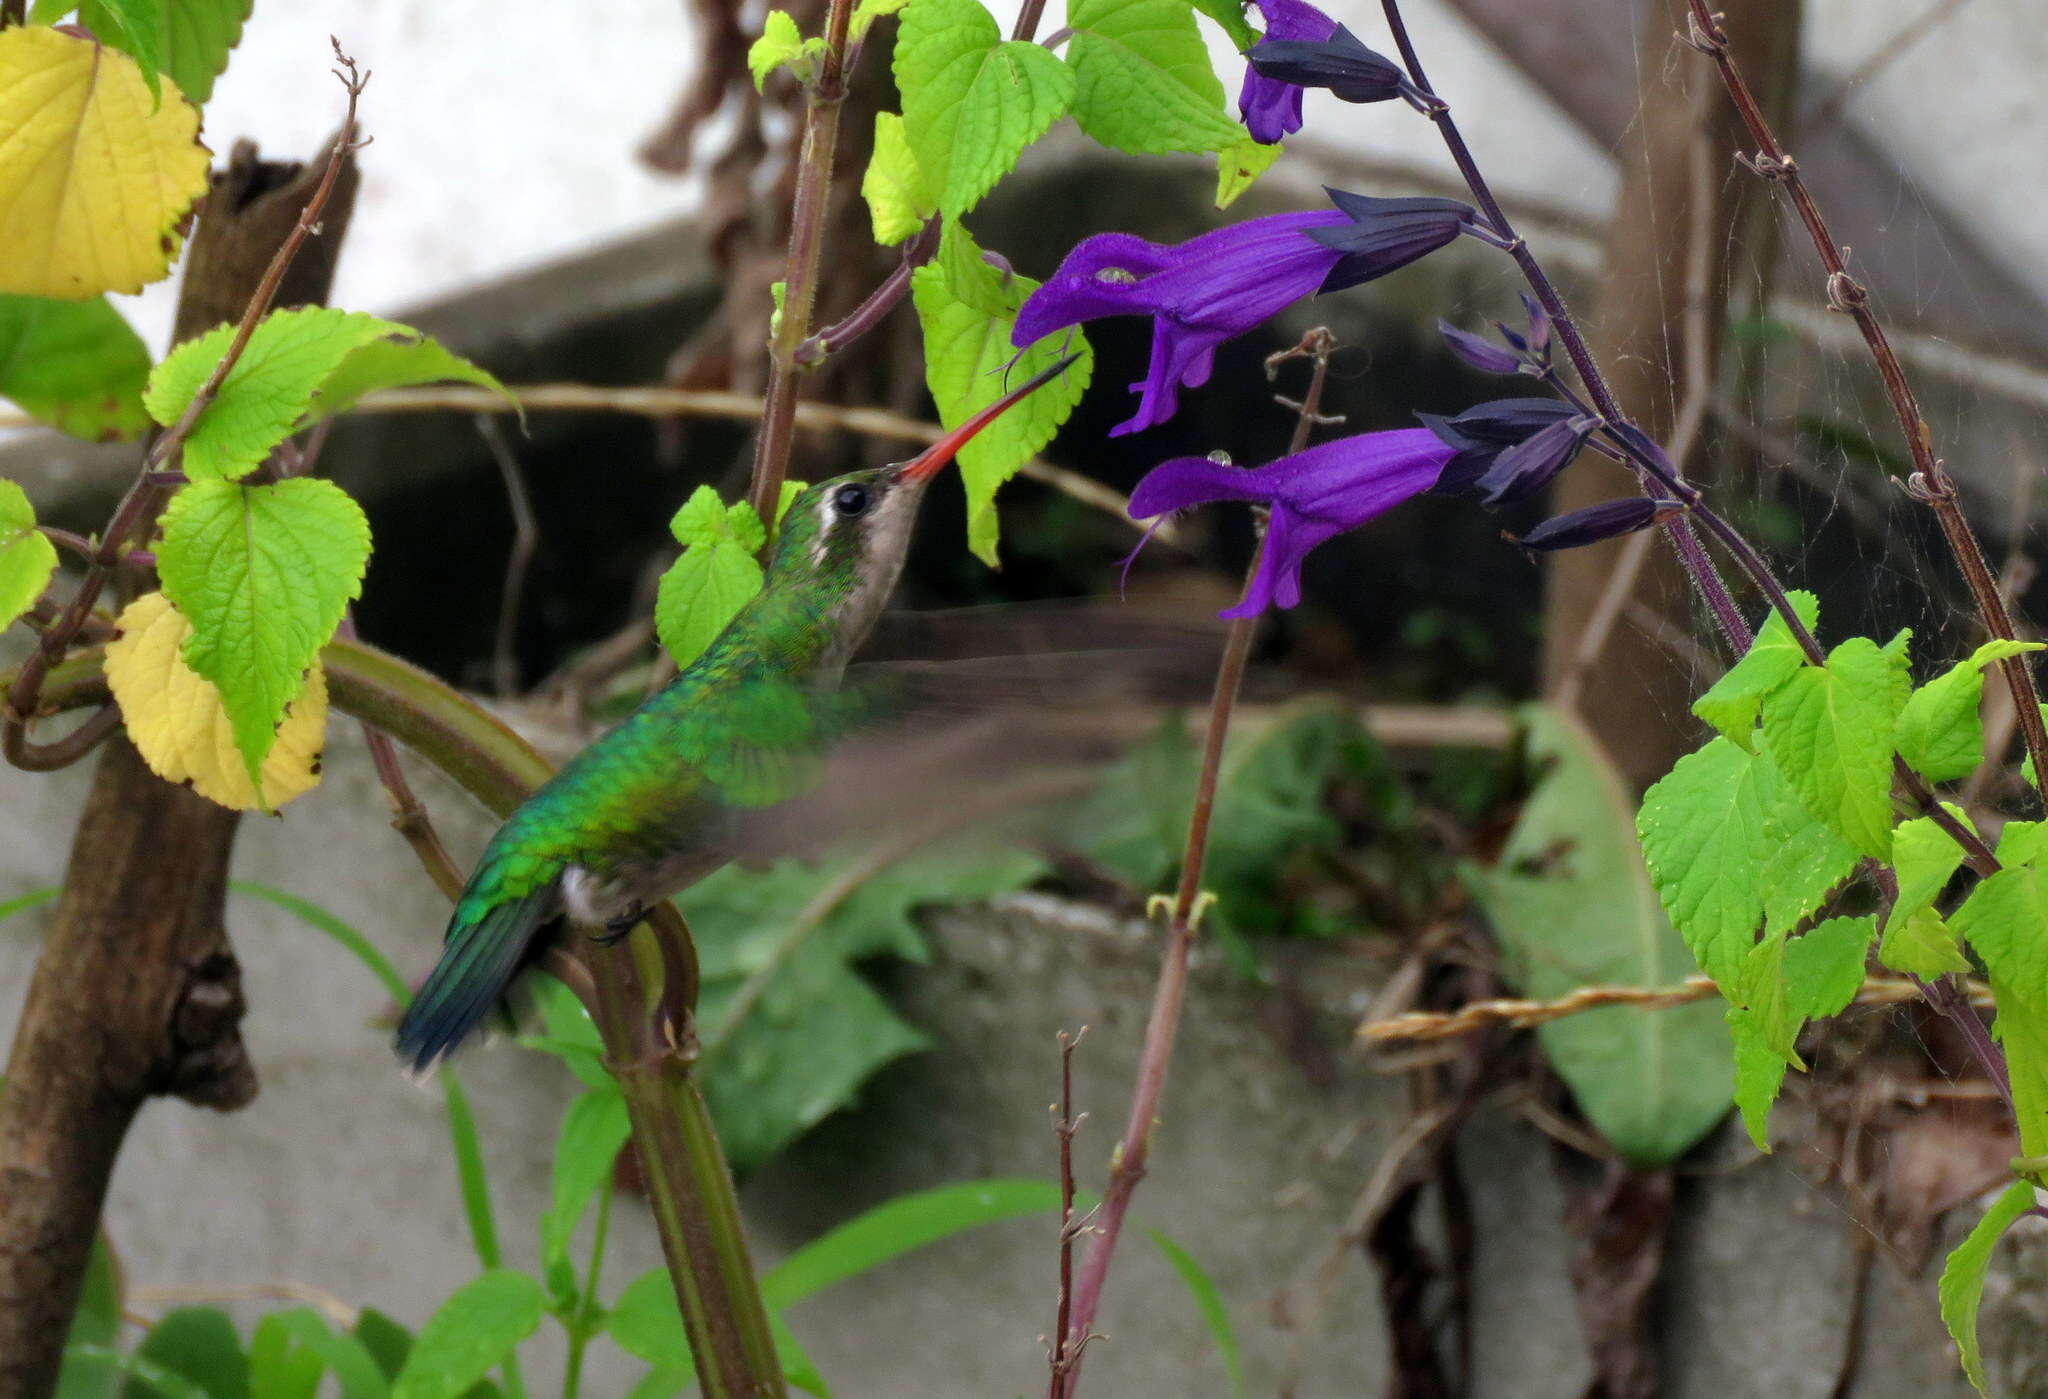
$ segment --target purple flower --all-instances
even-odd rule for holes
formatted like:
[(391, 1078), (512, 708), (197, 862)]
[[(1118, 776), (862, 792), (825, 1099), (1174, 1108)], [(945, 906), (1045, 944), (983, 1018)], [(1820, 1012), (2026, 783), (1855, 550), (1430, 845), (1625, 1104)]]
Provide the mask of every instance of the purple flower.
[[(1294, 82), (1266, 76), (1254, 65), (1248, 65), (1239, 99), (1240, 115), (1255, 141), (1269, 145), (1302, 128), (1304, 89)], [(1303, 0), (1256, 0), (1267, 25), (1266, 41), (1327, 41), (1339, 27), (1334, 20)]]
[(1155, 323), (1147, 377), (1130, 388), (1142, 396), (1135, 416), (1110, 431), (1119, 436), (1164, 422), (1176, 412), (1178, 388), (1202, 386), (1212, 372), (1214, 349), (1316, 291), (1345, 254), (1310, 241), (1304, 232), (1347, 224), (1339, 212), (1316, 211), (1268, 216), (1225, 227), (1173, 247), (1122, 234), (1098, 234), (1075, 246), (1050, 278), (1025, 301), (1014, 324), (1013, 343), (1022, 348), (1053, 332), (1095, 318), (1125, 314), (1151, 314)]
[(1483, 504), (1490, 508), (1525, 499), (1546, 484), (1575, 457), (1600, 420), (1582, 414), (1570, 403), (1548, 398), (1514, 398), (1485, 403), (1451, 418), (1418, 414), (1429, 430), (1458, 451), (1435, 488), (1440, 494), (1456, 494), (1475, 486), (1484, 492)]
[(1303, 90), (1309, 87), (1325, 88), (1344, 102), (1369, 103), (1407, 96), (1412, 92), (1402, 68), (1357, 40), (1349, 31), (1300, 0), (1256, 0), (1270, 25), (1262, 41), (1244, 52), (1250, 66), (1240, 97), (1240, 112), (1255, 141), (1270, 144), (1301, 127)]
[(1243, 469), (1202, 457), (1175, 458), (1158, 465), (1139, 481), (1130, 501), (1130, 515), (1141, 520), (1225, 500), (1262, 503), (1272, 507), (1262, 555), (1241, 603), (1219, 614), (1225, 618), (1252, 617), (1272, 606), (1291, 608), (1301, 601), (1300, 570), (1308, 553), (1332, 537), (1355, 528), (1429, 488), (1457, 450), (1425, 429), (1397, 429), (1336, 439), (1255, 469)]
[(1341, 289), (1385, 274), (1441, 246), (1469, 227), (1470, 207), (1443, 199), (1372, 199), (1329, 190), (1338, 212), (1314, 211), (1268, 216), (1221, 228), (1177, 246), (1160, 245), (1126, 234), (1098, 234), (1076, 245), (1048, 280), (1025, 301), (1014, 325), (1012, 343), (1022, 348), (1055, 331), (1106, 315), (1145, 314), (1155, 319), (1147, 378), (1130, 386), (1141, 398), (1136, 414), (1110, 431), (1119, 436), (1165, 422), (1176, 411), (1178, 389), (1202, 386), (1211, 372), (1215, 348), (1309, 295)]
[(1508, 538), (1526, 550), (1546, 551), (1580, 547), (1636, 531), (1680, 513), (1686, 508), (1682, 502), (1639, 496), (1606, 501), (1545, 520), (1524, 536)]

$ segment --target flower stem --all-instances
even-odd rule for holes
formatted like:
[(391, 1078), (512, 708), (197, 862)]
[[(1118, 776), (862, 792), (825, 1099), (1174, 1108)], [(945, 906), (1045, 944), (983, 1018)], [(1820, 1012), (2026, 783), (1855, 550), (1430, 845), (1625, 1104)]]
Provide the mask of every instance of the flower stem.
[[(1078, 1384), (1080, 1366), (1132, 1196), (1145, 1173), (1152, 1131), (1158, 1117), (1185, 997), (1190, 956), (1197, 928), (1202, 879), (1226, 738), (1256, 630), (1256, 616), (1233, 619), (1216, 676), (1201, 764), (1169, 927), (1125, 1132), (1112, 1156), (1110, 1181), (1092, 1223), (1093, 1238), (1068, 1307), (1064, 1288), (1062, 1298), (1065, 1321), (1055, 1338), (1052, 1399), (1072, 1399)], [(1314, 359), (1313, 378), (1300, 404), (1290, 454), (1302, 450), (1317, 420), (1333, 342), (1327, 330), (1319, 327), (1303, 339), (1304, 351)], [(1246, 591), (1260, 566), (1263, 540), (1247, 568)]]
[(846, 93), (846, 59), (853, 0), (829, 0), (824, 47), (817, 76), (809, 89), (792, 209), (782, 311), (770, 344), (770, 369), (760, 433), (757, 437), (749, 497), (760, 519), (773, 521), (793, 442), (797, 381), (803, 370), (797, 354), (808, 334), (816, 296), (840, 113)]

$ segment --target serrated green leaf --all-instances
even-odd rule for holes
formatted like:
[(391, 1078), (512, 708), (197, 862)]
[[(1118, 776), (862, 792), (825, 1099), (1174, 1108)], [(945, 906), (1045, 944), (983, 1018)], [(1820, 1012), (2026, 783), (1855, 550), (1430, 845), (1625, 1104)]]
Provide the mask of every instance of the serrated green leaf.
[(1768, 1122), (1770, 1109), (1780, 1090), (1789, 1065), (1771, 1046), (1770, 1040), (1751, 1011), (1730, 1006), (1725, 1017), (1733, 1042), (1734, 1080), (1733, 1096), (1751, 1140), (1760, 1151), (1769, 1152)]
[(1878, 954), (1880, 962), (1890, 970), (1931, 980), (1946, 974), (1970, 971), (1970, 963), (1960, 950), (1956, 933), (1934, 909), (1922, 908), (1902, 918), (1895, 914), (1887, 920)]
[(1790, 930), (1825, 902), (1828, 895), (1855, 870), (1859, 857), (1855, 850), (1808, 812), (1797, 794), (1768, 759), (1760, 757), (1757, 774), (1765, 801), (1765, 857), (1761, 876), (1766, 934)]
[(5, 628), (37, 601), (49, 584), (57, 565), (57, 555), (51, 541), (38, 530), (32, 507), (19, 483), (0, 477), (0, 628)]
[(1215, 207), (1220, 210), (1227, 209), (1253, 185), (1258, 179), (1280, 156), (1282, 149), (1281, 142), (1259, 143), (1246, 132), (1238, 139), (1217, 152), (1218, 176)]
[(1980, 882), (1948, 922), (1983, 959), (1997, 1008), (1993, 1031), (2003, 1045), (2009, 1066), (2016, 1119), (2024, 1155), (2048, 1155), (2048, 942), (2039, 933), (2048, 923), (2048, 883), (2039, 867), (2029, 864), (2010, 864)]
[(366, 1346), (352, 1334), (336, 1334), (316, 1310), (304, 1306), (267, 1314), (258, 1322), (250, 1342), (249, 1387), (261, 1399), (313, 1399), (323, 1373), (333, 1372), (342, 1399), (388, 1399), (389, 1383)]
[[(1745, 750), (1753, 750), (1753, 731), (1765, 698), (1786, 682), (1807, 660), (1782, 616), (1774, 610), (1765, 620), (1748, 653), (1692, 704), (1692, 712)], [(1817, 626), (1818, 602), (1812, 593), (1794, 590), (1787, 595), (1794, 611), (1810, 632)]]
[[(1890, 970), (1931, 979), (1944, 974), (1969, 970), (1969, 961), (1962, 955), (1955, 933), (1932, 906), (1964, 859), (1962, 848), (1931, 819), (1922, 817), (1904, 822), (1894, 832), (1892, 859), (1899, 891), (1886, 920), (1878, 952), (1880, 962)], [(1967, 828), (1974, 829), (1961, 808), (1944, 802), (1947, 810)]]
[(853, 42), (859, 42), (876, 19), (900, 12), (910, 0), (860, 0), (850, 21), (850, 35)]
[(1077, 81), (1072, 111), (1084, 131), (1099, 143), (1133, 154), (1202, 153), (1221, 150), (1240, 138), (1243, 128), (1224, 113), (1223, 93), (1188, 5), (1182, 0), (1074, 0), (1067, 15), (1073, 34), (1066, 54)]
[(11, 400), (31, 417), (72, 436), (95, 441), (128, 440), (140, 434), (151, 421), (142, 406), (141, 391), (150, 371), (150, 357), (139, 336), (103, 296), (82, 302), (0, 294), (0, 396)]
[(1881, 649), (1868, 638), (1853, 637), (1834, 648), (1824, 666), (1803, 665), (1763, 700), (1764, 746), (1810, 812), (1861, 853), (1884, 859), (1889, 853), (1893, 814), (1891, 798), (1893, 730), (1909, 688), (1903, 650)]
[[(253, 0), (156, 0), (148, 6), (156, 11), (155, 52), (161, 68), (196, 106), (209, 101), (215, 80), (224, 69), (230, 52), (238, 43)], [(80, 22), (105, 38), (108, 6), (97, 0), (89, 0), (79, 7)], [(135, 0), (123, 0), (122, 8), (132, 7)]]
[(161, 100), (160, 76), (164, 0), (96, 0), (91, 5), (81, 7), (80, 22), (102, 42), (129, 54), (136, 61), (153, 99)]
[(885, 246), (895, 245), (916, 234), (936, 210), (937, 201), (927, 190), (924, 176), (904, 134), (903, 118), (891, 112), (877, 113), (870, 162), (863, 176), (861, 191), (870, 213), (875, 242)]
[(1994, 1247), (2007, 1228), (2036, 1204), (2036, 1190), (2024, 1181), (2010, 1184), (1957, 1248), (1947, 1257), (1938, 1285), (1941, 1316), (1957, 1346), (1967, 1377), (1980, 1394), (1988, 1394), (1977, 1328), (1978, 1311)]
[(1761, 873), (1770, 852), (1767, 821), (1779, 778), (1764, 755), (1749, 753), (1727, 738), (1718, 738), (1683, 759), (1646, 793), (1636, 822), (1648, 874), (1666, 912), (1704, 972), (1726, 991), (1733, 986), (1765, 912)]
[(771, 9), (765, 17), (763, 33), (748, 49), (746, 60), (758, 93), (762, 90), (768, 76), (777, 69), (799, 58), (804, 48), (804, 39), (793, 17), (785, 11)]
[(589, 1202), (609, 1173), (630, 1132), (624, 1100), (614, 1085), (579, 1095), (565, 1112), (558, 1135), (553, 1172), (551, 1205), (540, 1217), (541, 1259), (545, 1270), (567, 1265), (570, 1239)]
[[(874, 874), (813, 924), (798, 923), (803, 911), (848, 868), (844, 859), (817, 866), (784, 859), (760, 872), (727, 867), (692, 886), (678, 901), (693, 928), (703, 977), (701, 1073), (722, 1144), (736, 1169), (750, 1170), (851, 1099), (875, 1070), (925, 1044), (924, 1037), (901, 1018), (851, 967), (881, 954), (922, 961), (926, 951), (912, 914), (925, 904), (965, 902), (1022, 887), (1043, 872), (1040, 860), (1015, 851), (972, 856), (936, 849)], [(736, 1000), (752, 982), (748, 1005)]]
[[(231, 1318), (218, 1308), (190, 1307), (169, 1311), (147, 1332), (135, 1355), (188, 1382), (210, 1399), (249, 1399), (248, 1361)], [(133, 1376), (123, 1390), (123, 1399), (169, 1399), (140, 1376)]]
[[(1017, 310), (1039, 283), (1017, 274), (1005, 279), (976, 257), (929, 263), (912, 274), (912, 292), (924, 336), (927, 382), (945, 427), (952, 428), (1001, 396), (1007, 388), (1051, 366), (1070, 353), (1080, 356), (1065, 373), (1012, 408), (962, 448), (957, 459), (968, 500), (968, 541), (970, 550), (992, 567), (997, 565), (998, 524), (993, 501), (998, 488), (1052, 439), (1083, 395), (1093, 371), (1092, 352), (1078, 330), (1045, 337), (1020, 354), (1010, 343)], [(947, 229), (954, 248), (973, 249), (972, 239), (954, 223)], [(957, 292), (948, 271), (973, 279), (966, 299)], [(999, 297), (997, 312), (975, 304), (990, 286)], [(982, 267), (994, 281), (984, 282), (969, 267)]]
[[(1503, 973), (1519, 994), (1545, 1000), (1590, 984), (1672, 985), (1688, 972), (1685, 947), (1657, 903), (1631, 828), (1634, 803), (1593, 739), (1577, 721), (1546, 705), (1523, 708), (1530, 755), (1546, 768), (1493, 867), (1468, 877), (1502, 944)], [(1643, 1167), (1668, 1165), (1687, 1150), (1728, 1111), (1732, 1076), (1728, 1041), (1710, 1004), (1678, 1006), (1679, 1015), (1615, 1006), (1554, 1022), (1538, 1029), (1539, 1041), (1586, 1116), (1626, 1160)]]
[(1216, 22), (1227, 34), (1233, 47), (1240, 53), (1257, 43), (1262, 34), (1247, 21), (1241, 0), (1194, 0), (1194, 8)]
[(1027, 41), (1003, 41), (994, 17), (976, 0), (915, 0), (903, 13), (895, 48), (894, 72), (902, 97), (904, 134), (922, 172), (926, 188), (936, 193), (940, 210), (955, 218), (969, 210), (1013, 167), (1024, 149), (1045, 133), (1073, 102), (1076, 86), (1075, 74), (1048, 50)]
[(1795, 1013), (1809, 1019), (1821, 1019), (1837, 1015), (1852, 1001), (1864, 982), (1868, 948), (1875, 935), (1875, 917), (1831, 918), (1786, 945), (1783, 967), (1788, 1003)]
[(486, 1272), (451, 1295), (420, 1330), (391, 1391), (391, 1399), (458, 1399), (538, 1328), (545, 1299), (536, 1281), (521, 1273), (502, 1269)]
[(194, 630), (183, 652), (187, 665), (216, 686), (233, 725), (236, 741), (255, 782), (287, 707), (304, 683), (305, 672), (334, 631), (349, 601), (358, 594), (370, 550), (369, 526), (358, 504), (331, 481), (299, 477), (251, 488), (215, 479), (193, 481), (179, 491), (164, 514), (158, 564), (164, 591)]
[(760, 590), (764, 576), (756, 555), (766, 538), (758, 517), (745, 501), (727, 507), (711, 486), (699, 486), (671, 521), (671, 530), (685, 551), (662, 577), (657, 593), (656, 618), (658, 636), (679, 667), (691, 664)]
[(1895, 742), (1900, 757), (1931, 781), (1947, 781), (1965, 777), (1983, 761), (1983, 735), (1980, 712), (1985, 666), (2012, 656), (2043, 649), (2043, 643), (1995, 640), (1982, 643), (1971, 656), (1912, 693), (1898, 717)]
[[(497, 379), (410, 327), (371, 316), (319, 307), (271, 312), (255, 329), (243, 353), (183, 445), (183, 466), (189, 476), (236, 479), (255, 468), (283, 440), (321, 418), (343, 411), (372, 389), (454, 380), (478, 384), (514, 401)], [(235, 329), (225, 325), (178, 346), (150, 375), (143, 403), (156, 422), (170, 427), (184, 412), (227, 350)]]

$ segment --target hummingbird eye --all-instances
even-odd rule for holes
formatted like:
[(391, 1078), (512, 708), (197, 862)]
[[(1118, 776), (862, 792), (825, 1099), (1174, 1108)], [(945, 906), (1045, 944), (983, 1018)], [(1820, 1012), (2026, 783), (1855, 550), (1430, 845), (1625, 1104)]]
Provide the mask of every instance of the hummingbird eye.
[(857, 484), (847, 484), (839, 487), (832, 498), (835, 512), (842, 517), (853, 517), (862, 514), (870, 504), (870, 493), (867, 487)]

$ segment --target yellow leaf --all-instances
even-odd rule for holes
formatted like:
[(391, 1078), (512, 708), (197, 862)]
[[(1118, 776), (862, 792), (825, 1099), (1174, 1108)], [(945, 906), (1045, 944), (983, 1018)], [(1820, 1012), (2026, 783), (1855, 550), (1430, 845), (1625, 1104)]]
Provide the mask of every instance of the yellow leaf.
[(323, 670), (316, 663), (308, 672), (300, 692), (291, 703), (263, 766), (263, 799), (259, 802), (215, 685), (189, 669), (181, 654), (192, 627), (161, 593), (150, 593), (132, 601), (119, 618), (119, 635), (106, 649), (106, 673), (132, 741), (152, 770), (169, 782), (189, 782), (200, 795), (232, 809), (275, 809), (318, 783), (327, 699)]
[(116, 49), (48, 27), (15, 27), (0, 32), (0, 250), (0, 292), (77, 300), (109, 291), (131, 293), (164, 275), (181, 239), (176, 227), (207, 185), (209, 151), (197, 141), (199, 114), (173, 85), (164, 85), (161, 104), (153, 98), (134, 59)]

